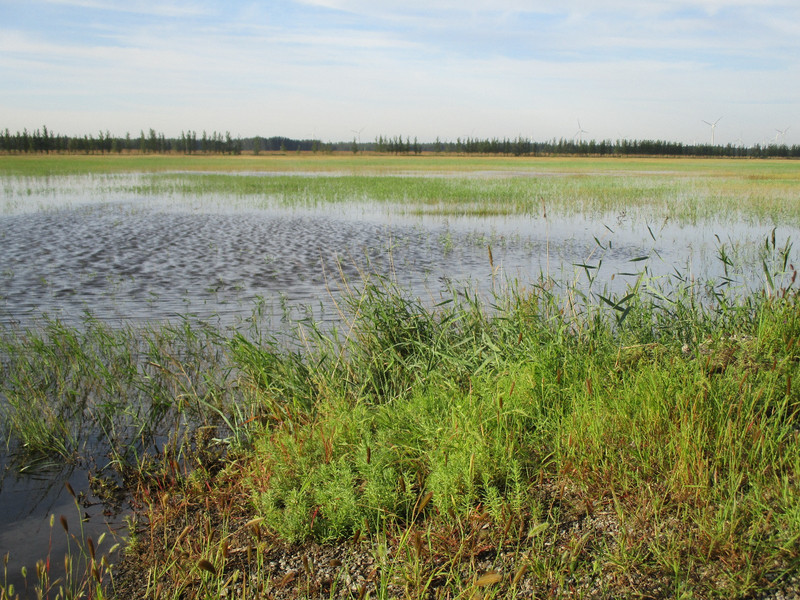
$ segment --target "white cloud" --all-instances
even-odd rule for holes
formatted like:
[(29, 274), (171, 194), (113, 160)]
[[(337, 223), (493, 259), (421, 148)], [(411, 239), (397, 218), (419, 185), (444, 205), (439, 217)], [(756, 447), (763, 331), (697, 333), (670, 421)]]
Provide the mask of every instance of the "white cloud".
[(121, 12), (164, 17), (179, 17), (203, 15), (210, 14), (209, 10), (197, 2), (178, 2), (167, 0), (38, 0), (47, 4), (60, 5), (86, 9)]

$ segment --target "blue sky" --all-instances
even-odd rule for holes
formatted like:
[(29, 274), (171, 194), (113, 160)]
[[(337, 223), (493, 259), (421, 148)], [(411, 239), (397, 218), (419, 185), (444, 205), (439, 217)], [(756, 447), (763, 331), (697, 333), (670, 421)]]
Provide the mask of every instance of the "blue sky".
[(421, 140), (491, 137), (573, 138), (581, 125), (583, 139), (666, 139), (690, 143), (711, 141), (711, 128), (702, 121), (719, 121), (714, 131), (716, 143), (800, 143), (800, 4), (795, 0), (425, 0), (272, 0), (0, 0), (0, 127), (15, 131), (42, 127), (71, 135), (109, 131), (118, 136), (152, 128), (173, 137), (183, 130), (230, 131), (233, 136), (272, 135), (329, 140), (372, 140), (379, 134), (417, 137)]

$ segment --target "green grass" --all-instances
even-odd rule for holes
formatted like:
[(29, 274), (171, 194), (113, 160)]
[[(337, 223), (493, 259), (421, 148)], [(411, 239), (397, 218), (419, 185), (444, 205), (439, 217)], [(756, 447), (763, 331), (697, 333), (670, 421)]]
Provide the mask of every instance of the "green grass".
[(203, 324), (185, 320), (176, 324), (162, 324), (114, 328), (88, 316), (80, 326), (69, 326), (57, 320), (44, 318), (38, 325), (21, 330), (9, 326), (0, 329), (0, 352), (4, 358), (0, 372), (0, 414), (3, 438), (10, 460), (22, 469), (68, 463), (84, 464), (96, 454), (107, 454), (112, 462), (97, 465), (101, 470), (108, 466), (119, 472), (137, 466), (142, 454), (155, 438), (193, 427), (218, 423), (222, 402), (237, 402), (237, 397), (230, 385), (229, 366), (222, 359), (225, 341), (222, 333)]
[[(462, 290), (438, 306), (424, 304), (382, 279), (367, 280), (342, 301), (342, 327), (325, 332), (306, 322), (298, 324), (294, 345), (235, 335), (220, 345), (237, 374), (235, 387), (251, 408), (247, 441), (213, 471), (200, 466), (183, 474), (152, 471), (138, 483), (136, 495), (147, 517), (119, 585), (131, 594), (137, 573), (152, 573), (142, 584), (154, 598), (203, 597), (208, 594), (272, 592), (327, 597), (368, 592), (371, 597), (466, 597), (478, 590), (490, 597), (572, 597), (578, 595), (727, 598), (747, 596), (779, 587), (800, 572), (800, 485), (800, 390), (800, 296), (786, 284), (779, 286), (780, 252), (769, 266), (773, 293), (729, 294), (718, 290), (714, 303), (703, 302), (705, 287), (686, 281), (667, 289), (643, 278), (634, 295), (605, 300), (510, 286), (486, 300)], [(323, 578), (320, 555), (336, 565), (370, 563), (361, 584), (341, 585)]]
[[(573, 589), (610, 595), (738, 597), (773, 587), (799, 570), (800, 391), (800, 310), (797, 293), (784, 287), (772, 295), (718, 296), (714, 307), (697, 302), (703, 291), (689, 284), (657, 292), (644, 280), (633, 297), (608, 299), (622, 312), (595, 298), (582, 303), (539, 289), (502, 288), (488, 303), (468, 292), (431, 308), (384, 281), (372, 279), (340, 304), (344, 320), (336, 332), (299, 323), (293, 352), (270, 338), (208, 335), (200, 345), (213, 362), (194, 368), (197, 352), (179, 361), (173, 351), (148, 352), (149, 378), (171, 366), (169, 398), (185, 405), (209, 405), (210, 394), (189, 381), (214, 381), (218, 365), (232, 366), (236, 377), (211, 395), (239, 395), (249, 415), (222, 400), (218, 408), (231, 424), (247, 422), (248, 431), (222, 463), (204, 464), (201, 446), (184, 449), (185, 467), (177, 470), (167, 455), (142, 461), (129, 481), (149, 525), (138, 530), (127, 566), (155, 598), (200, 597), (235, 590), (252, 594), (261, 586), (310, 593), (321, 584), (310, 566), (291, 576), (271, 558), (285, 543), (296, 558), (331, 546), (381, 565), (379, 578), (364, 582), (372, 597), (461, 597), (479, 589), (495, 598), (532, 594), (568, 597)], [(100, 328), (81, 333), (51, 323), (46, 344), (36, 343), (30, 333), (5, 349), (11, 356), (39, 356), (32, 368), (14, 367), (10, 372), (23, 372), (4, 393), (18, 392), (25, 381), (53, 390), (92, 388), (99, 397), (108, 367), (118, 362), (119, 343), (97, 344), (109, 334)], [(131, 580), (121, 576), (113, 585), (131, 594)], [(175, 339), (165, 335), (152, 343), (170, 349)], [(187, 380), (177, 373), (190, 368), (201, 371)], [(182, 345), (198, 336), (181, 334)], [(13, 433), (23, 428), (11, 419)]]
[[(4, 195), (9, 206), (23, 205), (31, 193), (59, 192), (66, 181), (51, 176), (93, 173), (144, 173), (135, 181), (110, 177), (102, 182), (104, 191), (180, 197), (223, 197), (226, 203), (237, 197), (252, 206), (315, 206), (332, 203), (365, 204), (413, 214), (488, 216), (493, 215), (625, 215), (640, 221), (661, 222), (666, 219), (689, 223), (712, 221), (716, 223), (755, 222), (769, 226), (798, 225), (796, 199), (800, 184), (800, 169), (795, 161), (652, 159), (479, 158), (427, 156), (418, 157), (281, 155), (238, 157), (202, 156), (0, 156), (0, 175), (6, 175)], [(247, 174), (261, 171), (279, 174), (267, 176)]]
[(789, 160), (631, 158), (521, 157), (486, 157), (435, 155), (410, 156), (333, 154), (289, 154), (263, 154), (258, 156), (184, 155), (0, 155), (0, 175), (37, 176), (97, 173), (160, 172), (166, 171), (231, 172), (247, 171), (264, 172), (321, 172), (332, 171), (359, 174), (400, 173), (412, 171), (478, 174), (487, 171), (543, 173), (659, 173), (670, 176), (715, 174), (721, 177), (741, 175), (752, 178), (798, 180), (798, 163)]
[[(341, 349), (327, 340), (303, 359), (241, 344), (235, 348), (263, 403), (268, 426), (255, 439), (249, 476), (255, 508), (275, 534), (290, 541), (338, 541), (368, 529), (374, 537), (411, 528), (423, 517), (426, 536), (464, 527), (479, 514), (489, 528), (490, 548), (498, 552), (510, 543), (530, 547), (525, 533), (542, 528), (552, 534), (552, 546), (535, 559), (551, 563), (531, 583), (540, 595), (554, 589), (567, 594), (566, 581), (597, 583), (600, 577), (614, 572), (621, 577), (609, 590), (614, 597), (635, 592), (634, 576), (651, 582), (638, 590), (660, 596), (739, 597), (767, 586), (773, 578), (800, 568), (796, 546), (800, 533), (797, 477), (800, 466), (797, 377), (800, 324), (797, 297), (755, 298), (714, 311), (692, 307), (689, 296), (676, 296), (668, 308), (641, 299), (623, 322), (596, 308), (575, 317), (564, 317), (551, 298), (534, 291), (497, 297), (498, 313), (473, 300), (428, 310), (394, 290), (371, 288), (357, 298), (350, 335)], [(459, 597), (459, 585), (442, 584), (445, 597)], [(570, 534), (570, 524), (586, 524), (586, 530)], [(289, 379), (299, 384), (288, 389), (274, 387)], [(300, 369), (301, 373), (287, 379), (285, 370)], [(449, 580), (462, 565), (451, 565)]]
[(754, 181), (742, 176), (719, 177), (713, 174), (682, 177), (627, 173), (582, 175), (573, 173), (567, 176), (489, 178), (364, 175), (351, 175), (300, 177), (295, 176), (177, 175), (155, 175), (129, 190), (141, 194), (167, 194), (190, 197), (215, 194), (245, 199), (252, 207), (295, 206), (312, 207), (329, 204), (365, 205), (408, 214), (451, 216), (523, 215), (536, 217), (572, 215), (597, 216), (620, 216), (640, 222), (661, 222), (668, 220), (683, 223), (711, 222), (716, 223), (759, 222), (768, 226), (799, 225), (795, 203), (800, 181), (777, 179), (770, 182)]

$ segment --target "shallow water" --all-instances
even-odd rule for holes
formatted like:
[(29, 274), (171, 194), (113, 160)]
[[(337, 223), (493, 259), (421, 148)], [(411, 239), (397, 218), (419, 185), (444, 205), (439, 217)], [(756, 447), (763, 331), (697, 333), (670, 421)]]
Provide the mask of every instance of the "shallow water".
[[(0, 322), (27, 322), (44, 312), (71, 322), (88, 310), (98, 319), (163, 320), (183, 313), (231, 322), (248, 310), (255, 298), (316, 305), (343, 281), (358, 282), (364, 272), (380, 273), (421, 294), (434, 292), (446, 282), (472, 280), (479, 285), (492, 281), (488, 250), (491, 246), (495, 266), (504, 274), (525, 279), (535, 278), (547, 268), (547, 246), (553, 266), (582, 261), (590, 255), (596, 243), (587, 234), (591, 225), (578, 219), (552, 224), (538, 218), (446, 219), (376, 214), (357, 205), (309, 210), (275, 208), (258, 210), (215, 204), (203, 207), (165, 197), (162, 203), (150, 197), (147, 202), (106, 200), (102, 202), (0, 217), (0, 239), (2, 246)], [(622, 261), (648, 251), (639, 241), (623, 240), (614, 252), (614, 260)]]
[[(716, 259), (717, 235), (736, 253), (757, 247), (770, 233), (771, 227), (739, 224), (721, 232), (711, 224), (689, 226), (640, 223), (613, 214), (591, 219), (580, 216), (449, 217), (400, 215), (389, 207), (357, 203), (308, 209), (258, 208), (240, 198), (155, 196), (118, 198), (96, 182), (84, 191), (79, 203), (71, 192), (61, 198), (33, 193), (0, 218), (0, 323), (29, 323), (44, 312), (72, 323), (88, 312), (103, 320), (162, 320), (188, 314), (232, 324), (252, 309), (254, 300), (265, 302), (277, 314), (289, 306), (312, 305), (324, 321), (330, 293), (344, 281), (357, 284), (364, 273), (380, 273), (421, 296), (436, 294), (450, 282), (469, 282), (485, 290), (499, 279), (515, 279), (524, 284), (537, 281), (543, 273), (570, 282), (585, 283), (587, 271), (574, 264), (601, 265), (595, 285), (608, 284), (619, 291), (635, 279), (620, 273), (640, 272), (646, 263), (653, 276), (678, 271), (697, 277), (718, 276), (722, 267)], [(645, 262), (630, 262), (645, 255), (651, 258)], [(795, 232), (780, 231), (779, 239)]]
[[(98, 548), (99, 556), (107, 554), (126, 534), (123, 513), (112, 514), (90, 493), (84, 491), (85, 499), (79, 510), (71, 496), (66, 491), (65, 484), (68, 480), (76, 491), (86, 487), (86, 473), (80, 470), (65, 472), (60, 470), (52, 473), (41, 472), (31, 476), (8, 473), (0, 481), (0, 514), (3, 518), (0, 528), (0, 555), (10, 554), (6, 580), (25, 598), (25, 581), (20, 574), (20, 570), (24, 565), (28, 571), (28, 580), (31, 585), (35, 582), (35, 564), (41, 560), (50, 563), (51, 581), (63, 575), (63, 558), (69, 548), (74, 558), (80, 554), (76, 540), (68, 536), (61, 526), (59, 516), (64, 516), (73, 535), (80, 539), (92, 538), (95, 543), (103, 539)], [(54, 515), (52, 524), (49, 516)]]
[[(476, 217), (409, 216), (407, 208), (357, 202), (306, 209), (270, 206), (268, 199), (218, 196), (138, 195), (125, 192), (140, 176), (78, 176), (60, 179), (9, 179), (2, 181), (3, 198), (0, 207), (0, 326), (33, 326), (43, 313), (78, 325), (87, 312), (104, 321), (163, 321), (189, 315), (228, 327), (243, 326), (257, 305), (278, 328), (284, 318), (311, 313), (316, 320), (336, 320), (333, 299), (344, 282), (358, 285), (368, 273), (388, 277), (420, 297), (435, 300), (451, 284), (472, 286), (486, 292), (510, 279), (533, 286), (544, 276), (586, 288), (595, 276), (594, 289), (622, 292), (646, 266), (652, 282), (664, 281), (676, 274), (686, 278), (720, 278), (724, 272), (718, 256), (721, 243), (743, 269), (728, 275), (751, 288), (760, 284), (762, 250), (773, 229), (770, 225), (742, 224), (737, 225), (650, 223), (623, 215)], [(54, 478), (35, 479), (6, 476), (0, 489), (0, 553), (15, 552), (12, 570), (45, 556), (50, 542), (49, 515), (75, 508), (63, 488), (64, 473)], [(777, 232), (778, 245), (799, 233), (788, 227)], [(85, 487), (86, 473), (70, 473), (74, 488)], [(63, 557), (63, 535), (57, 535), (52, 553)], [(94, 515), (91, 527), (104, 528), (102, 515)]]

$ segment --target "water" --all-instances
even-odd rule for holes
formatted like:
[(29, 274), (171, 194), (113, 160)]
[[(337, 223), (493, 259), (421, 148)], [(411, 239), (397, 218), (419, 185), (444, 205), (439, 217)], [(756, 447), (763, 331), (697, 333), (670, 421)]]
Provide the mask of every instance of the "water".
[[(683, 277), (720, 278), (723, 273), (718, 251), (722, 244), (744, 270), (731, 274), (744, 285), (759, 286), (763, 242), (773, 233), (770, 225), (737, 223), (733, 225), (656, 223), (625, 215), (476, 217), (409, 216), (405, 207), (378, 206), (364, 201), (313, 208), (282, 208), (265, 200), (223, 196), (137, 195), (125, 191), (141, 177), (136, 175), (4, 180), (0, 219), (0, 326), (32, 327), (43, 313), (77, 325), (87, 313), (106, 322), (166, 321), (186, 314), (231, 328), (241, 326), (257, 305), (266, 307), (277, 328), (286, 315), (311, 314), (320, 321), (338, 318), (332, 301), (344, 282), (356, 285), (372, 272), (392, 279), (418, 296), (435, 300), (452, 282), (488, 292), (499, 281), (516, 280), (522, 285), (533, 285), (544, 275), (580, 286), (596, 276), (594, 286), (620, 292), (633, 283), (646, 265), (655, 281), (679, 272)], [(64, 534), (50, 535), (49, 514), (74, 514), (75, 507), (63, 487), (66, 478), (78, 489), (86, 489), (86, 471), (29, 477), (6, 474), (0, 488), (0, 552), (13, 551), (12, 576), (25, 563), (29, 569), (49, 551), (63, 557)], [(97, 538), (102, 529), (122, 524), (93, 507), (87, 525)], [(776, 233), (779, 241), (796, 236), (798, 231), (786, 228)]]
[[(447, 281), (475, 280), (479, 284), (492, 281), (488, 250), (491, 246), (494, 262), (506, 275), (531, 279), (548, 268), (547, 259), (554, 265), (582, 262), (596, 249), (587, 223), (577, 219), (551, 225), (540, 218), (449, 219), (408, 217), (368, 211), (356, 205), (315, 210), (233, 208), (217, 204), (199, 206), (165, 197), (162, 204), (150, 197), (147, 202), (106, 200), (90, 205), (61, 207), (0, 217), (1, 266), (0, 323), (27, 323), (44, 312), (70, 322), (89, 311), (98, 319), (163, 320), (184, 313), (231, 323), (259, 298), (297, 305), (323, 302), (343, 278), (353, 284), (366, 272), (378, 272), (421, 294), (430, 293)], [(649, 250), (643, 240), (618, 241), (613, 260), (622, 261)]]
[[(51, 581), (63, 574), (63, 558), (69, 547), (75, 557), (79, 554), (76, 539), (68, 538), (60, 523), (60, 516), (64, 516), (72, 533), (79, 541), (90, 537), (96, 542), (103, 540), (98, 549), (100, 555), (106, 553), (127, 534), (122, 514), (111, 511), (87, 490), (83, 490), (86, 486), (86, 473), (79, 469), (66, 471), (59, 469), (27, 475), (4, 473), (0, 485), (0, 554), (10, 553), (7, 582), (13, 584), (16, 590), (24, 592), (26, 582), (19, 573), (23, 565), (28, 571), (28, 581), (31, 586), (36, 581), (35, 566), (39, 560), (50, 563)], [(80, 510), (76, 507), (74, 499), (66, 491), (65, 482), (69, 482), (75, 490), (82, 490)], [(54, 515), (52, 525), (49, 516)]]
[[(0, 323), (29, 323), (43, 313), (74, 323), (87, 311), (102, 320), (162, 320), (188, 314), (232, 324), (260, 298), (275, 306), (327, 303), (331, 287), (337, 288), (343, 278), (356, 283), (364, 272), (375, 272), (393, 278), (419, 295), (435, 293), (448, 281), (471, 281), (485, 288), (493, 280), (488, 247), (500, 276), (534, 282), (542, 273), (581, 280), (573, 264), (602, 264), (601, 280), (642, 267), (629, 261), (650, 255), (649, 268), (666, 273), (677, 266), (699, 276), (715, 273), (716, 238), (713, 226), (682, 226), (621, 222), (612, 214), (603, 218), (526, 216), (473, 218), (404, 216), (360, 205), (326, 207), (314, 210), (272, 208), (259, 210), (232, 204), (177, 200), (172, 197), (116, 200), (104, 197), (95, 203), (59, 206), (0, 217)], [(731, 236), (736, 247), (761, 243), (771, 228), (739, 225)], [(623, 278), (614, 285), (622, 288), (629, 279)]]

